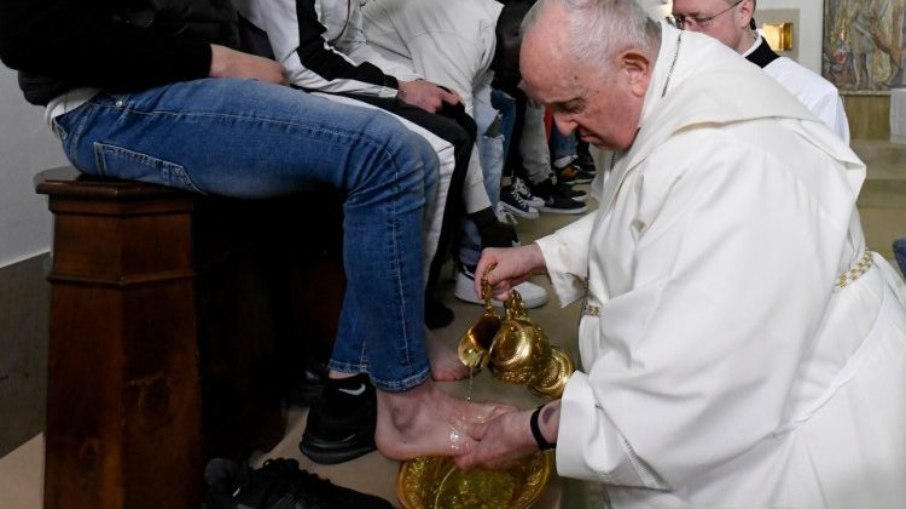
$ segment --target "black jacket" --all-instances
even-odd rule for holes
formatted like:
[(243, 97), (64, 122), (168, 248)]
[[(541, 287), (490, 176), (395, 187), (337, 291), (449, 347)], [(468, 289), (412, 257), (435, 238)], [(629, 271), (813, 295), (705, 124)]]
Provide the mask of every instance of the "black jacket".
[(236, 16), (230, 0), (0, 0), (0, 60), (9, 67), (20, 71), (20, 83), (27, 100), (35, 104), (45, 104), (54, 97), (73, 88), (91, 86), (114, 92), (136, 91), (163, 84), (200, 78), (208, 75), (211, 62), (210, 42), (237, 47)]

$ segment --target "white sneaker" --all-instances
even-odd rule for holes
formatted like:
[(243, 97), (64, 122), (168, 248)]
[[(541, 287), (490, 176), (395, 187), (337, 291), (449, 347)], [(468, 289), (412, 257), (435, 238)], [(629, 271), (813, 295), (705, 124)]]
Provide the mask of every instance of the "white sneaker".
[[(454, 295), (460, 300), (471, 303), (483, 305), (484, 301), (480, 296), (476, 294), (474, 287), (474, 275), (467, 267), (462, 267), (457, 271)], [(521, 296), (526, 309), (538, 308), (542, 306), (547, 302), (548, 298), (546, 290), (542, 287), (531, 282), (525, 281), (516, 286), (515, 289)], [(503, 307), (503, 303), (496, 299), (492, 299), (492, 304), (499, 307)]]
[(504, 208), (503, 204), (498, 202), (495, 211), (498, 221), (514, 226), (518, 225), (518, 221), (515, 216), (505, 208)]

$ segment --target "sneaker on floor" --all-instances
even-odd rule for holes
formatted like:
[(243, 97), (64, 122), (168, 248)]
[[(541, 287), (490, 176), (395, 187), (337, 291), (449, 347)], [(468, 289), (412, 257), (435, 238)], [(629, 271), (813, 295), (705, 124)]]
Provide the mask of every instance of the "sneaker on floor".
[(307, 424), (299, 445), (300, 451), (307, 457), (318, 464), (336, 464), (351, 460), (377, 449), (374, 438), (377, 415), (376, 390), (365, 373), (351, 377), (338, 380), (328, 379), (321, 397), (311, 408), (307, 417)]
[(328, 376), (328, 371), (325, 362), (308, 359), (299, 364), (293, 363), (283, 368), (284, 373), (281, 378), (281, 384), (283, 391), (283, 399), (289, 405), (304, 407), (311, 406), (320, 396)]
[(513, 186), (516, 193), (518, 193), (529, 206), (536, 208), (540, 207), (544, 205), (544, 200), (539, 197), (534, 196), (526, 184), (525, 181), (518, 177), (513, 177)]
[[(463, 301), (483, 305), (485, 301), (475, 293), (474, 284), (474, 268), (470, 268), (462, 265), (457, 273), (454, 294), (457, 298)], [(546, 290), (540, 286), (526, 281), (514, 287), (522, 297), (525, 307), (528, 309), (536, 308), (542, 306), (547, 302), (548, 298)], [(496, 299), (492, 299), (492, 302), (495, 306), (502, 307), (503, 303)]]
[(544, 212), (564, 214), (580, 214), (588, 211), (588, 205), (568, 197), (549, 179), (535, 185), (534, 194), (544, 199), (546, 204), (539, 209)]
[(425, 297), (425, 303), (424, 318), (426, 326), (432, 330), (445, 327), (453, 322), (455, 318), (453, 310), (449, 308), (433, 297)]
[(587, 201), (588, 194), (584, 191), (575, 188), (568, 184), (560, 182), (556, 182), (554, 186), (558, 192), (562, 195), (572, 199), (576, 201), (583, 202)]
[(495, 213), (499, 221), (514, 226), (518, 225), (518, 221), (515, 216), (505, 207), (499, 201), (495, 209)]
[(577, 161), (581, 168), (595, 175), (597, 170), (594, 159), (590, 152), (590, 144), (582, 141), (578, 141), (576, 147)]
[(537, 209), (528, 204), (516, 190), (514, 186), (510, 185), (502, 188), (500, 194), (500, 202), (506, 210), (519, 217), (533, 219), (539, 216)]
[(574, 163), (571, 163), (561, 168), (556, 168), (555, 171), (558, 181), (569, 184), (584, 184), (592, 182), (594, 178), (594, 175), (587, 172)]
[(280, 458), (268, 459), (260, 469), (252, 469), (228, 459), (214, 458), (206, 465), (204, 475), (208, 487), (205, 503), (206, 509), (323, 509), (340, 508), (373, 509), (392, 509), (392, 505), (384, 499), (337, 485), (312, 473), (300, 469), (296, 459)]

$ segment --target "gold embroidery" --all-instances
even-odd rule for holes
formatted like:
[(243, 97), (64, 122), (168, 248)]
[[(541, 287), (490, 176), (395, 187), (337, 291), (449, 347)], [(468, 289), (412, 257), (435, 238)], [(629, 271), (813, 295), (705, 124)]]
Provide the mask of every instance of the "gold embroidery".
[(866, 252), (856, 263), (850, 270), (840, 275), (836, 281), (836, 286), (843, 288), (854, 282), (871, 268), (873, 261), (871, 252)]

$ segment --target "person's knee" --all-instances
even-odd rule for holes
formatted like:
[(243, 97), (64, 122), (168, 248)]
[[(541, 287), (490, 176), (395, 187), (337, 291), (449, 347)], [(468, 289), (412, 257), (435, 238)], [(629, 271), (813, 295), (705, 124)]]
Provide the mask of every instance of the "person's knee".
[(905, 278), (906, 276), (906, 237), (895, 240), (893, 243), (893, 249), (895, 258), (899, 267)]
[(426, 193), (432, 193), (437, 184), (439, 177), (440, 162), (437, 153), (430, 143), (421, 136), (411, 133), (410, 134), (411, 141), (407, 142), (413, 148), (414, 156), (420, 160), (423, 171), (423, 180)]

